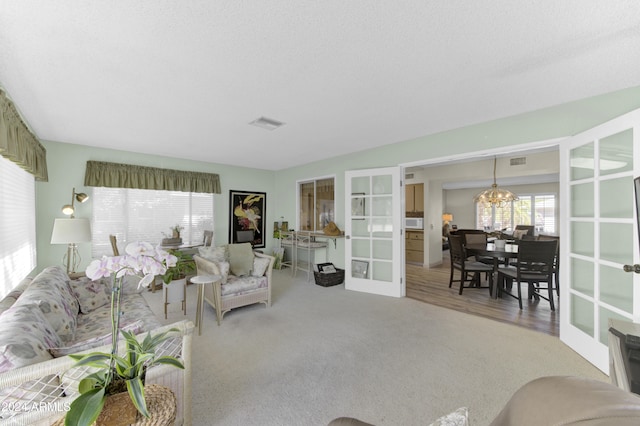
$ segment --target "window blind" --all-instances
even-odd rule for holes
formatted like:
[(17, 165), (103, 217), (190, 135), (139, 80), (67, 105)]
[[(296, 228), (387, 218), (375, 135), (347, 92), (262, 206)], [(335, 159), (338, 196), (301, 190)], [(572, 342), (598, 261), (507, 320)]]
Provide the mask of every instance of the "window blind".
[(0, 156), (0, 203), (2, 207), (0, 211), (1, 218), (0, 223), (0, 272), (0, 297), (4, 297), (28, 275), (36, 266), (36, 237), (35, 214), (35, 181), (34, 176), (11, 161)]
[(182, 226), (181, 237), (184, 244), (193, 244), (202, 242), (205, 230), (213, 230), (213, 194), (173, 191), (94, 187), (92, 195), (93, 208), (92, 227), (92, 256), (97, 259), (103, 255), (112, 256), (112, 251), (108, 235), (115, 235), (121, 255), (127, 243), (137, 241), (145, 241), (157, 246), (166, 237), (171, 237), (171, 228), (177, 225)]

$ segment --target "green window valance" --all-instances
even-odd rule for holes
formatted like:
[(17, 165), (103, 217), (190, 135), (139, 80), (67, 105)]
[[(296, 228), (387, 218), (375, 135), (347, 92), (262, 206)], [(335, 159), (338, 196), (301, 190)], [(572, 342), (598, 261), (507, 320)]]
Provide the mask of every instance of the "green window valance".
[(48, 174), (46, 160), (46, 150), (36, 137), (29, 129), (21, 117), (12, 101), (8, 97), (5, 91), (0, 90), (0, 155), (12, 161), (28, 172), (34, 175), (35, 179), (39, 181), (48, 181)]
[(86, 166), (84, 185), (89, 186), (162, 190), (203, 193), (221, 193), (219, 174), (185, 171), (105, 162), (87, 161)]

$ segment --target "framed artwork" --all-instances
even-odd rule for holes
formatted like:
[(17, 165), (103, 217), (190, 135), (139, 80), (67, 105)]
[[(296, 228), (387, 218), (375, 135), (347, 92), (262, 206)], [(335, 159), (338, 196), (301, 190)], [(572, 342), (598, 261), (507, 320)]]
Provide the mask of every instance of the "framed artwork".
[(352, 260), (352, 277), (357, 278), (367, 278), (369, 262), (365, 261), (356, 260)]
[(265, 248), (265, 233), (266, 192), (259, 192), (230, 190), (230, 206), (229, 243), (235, 243), (250, 242), (254, 248)]
[(365, 214), (365, 200), (364, 193), (354, 193), (351, 195), (362, 195), (362, 197), (352, 197), (351, 215), (354, 216), (364, 216)]

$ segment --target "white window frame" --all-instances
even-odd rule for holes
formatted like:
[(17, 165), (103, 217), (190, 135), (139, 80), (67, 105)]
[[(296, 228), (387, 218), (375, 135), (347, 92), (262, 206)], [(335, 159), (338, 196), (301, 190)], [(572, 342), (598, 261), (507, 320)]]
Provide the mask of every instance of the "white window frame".
[[(557, 193), (547, 192), (540, 193), (532, 193), (518, 194), (519, 198), (531, 197), (532, 201), (532, 206), (535, 206), (535, 199), (538, 197), (544, 197), (553, 196), (555, 201), (554, 216), (553, 214), (555, 231), (548, 231), (547, 230), (541, 231), (536, 228), (536, 233), (549, 233), (558, 234), (559, 232), (558, 228), (559, 208), (559, 201)], [(479, 223), (479, 203), (477, 201), (474, 205), (475, 209), (475, 214), (476, 228), (480, 229), (484, 229), (484, 224)], [(510, 220), (511, 226), (507, 227), (507, 231), (512, 231), (515, 223), (514, 217), (515, 213), (514, 205), (516, 201), (511, 202), (511, 216)], [(499, 207), (492, 205), (492, 220), (491, 231), (494, 231), (493, 226), (496, 221), (496, 211)], [(531, 214), (530, 220), (534, 227), (536, 223), (535, 216), (535, 208), (531, 208)]]

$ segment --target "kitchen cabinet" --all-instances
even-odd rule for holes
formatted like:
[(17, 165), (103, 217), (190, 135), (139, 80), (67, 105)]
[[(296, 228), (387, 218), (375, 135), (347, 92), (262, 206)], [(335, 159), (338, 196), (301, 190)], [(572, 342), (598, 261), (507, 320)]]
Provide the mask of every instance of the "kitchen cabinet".
[(405, 186), (405, 192), (406, 212), (424, 212), (424, 183), (418, 184), (409, 184)]
[(406, 230), (405, 239), (405, 254), (406, 262), (417, 263), (422, 264), (424, 261), (424, 234), (422, 230)]

